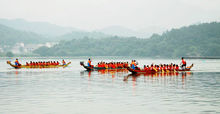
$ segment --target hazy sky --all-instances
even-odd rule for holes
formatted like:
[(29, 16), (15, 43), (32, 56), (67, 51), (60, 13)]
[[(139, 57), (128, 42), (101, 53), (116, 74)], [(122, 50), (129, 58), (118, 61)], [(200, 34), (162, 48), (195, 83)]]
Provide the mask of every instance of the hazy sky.
[(114, 25), (117, 25), (133, 29), (141, 29), (146, 28), (150, 26), (157, 26), (165, 28), (170, 28), (183, 26), (201, 22), (220, 21), (220, 0), (0, 0), (0, 18), (14, 19), (17, 18), (23, 18), (30, 21), (45, 21), (59, 25), (69, 26), (73, 27), (87, 30), (91, 30), (98, 29)]

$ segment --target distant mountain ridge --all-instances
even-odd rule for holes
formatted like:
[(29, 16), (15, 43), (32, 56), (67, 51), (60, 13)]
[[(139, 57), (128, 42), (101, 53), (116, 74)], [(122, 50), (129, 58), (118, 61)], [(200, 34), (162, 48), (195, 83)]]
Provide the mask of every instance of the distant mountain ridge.
[(13, 28), (19, 30), (30, 32), (32, 32), (43, 35), (47, 37), (54, 37), (62, 35), (69, 33), (73, 31), (80, 31), (80, 30), (70, 27), (64, 27), (53, 24), (52, 24), (45, 22), (30, 22), (23, 19), (15, 19), (11, 20), (5, 19), (0, 19), (0, 24)]
[(110, 35), (115, 35), (121, 37), (131, 37), (146, 38), (150, 38), (151, 35), (155, 33), (160, 34), (166, 30), (165, 28), (156, 27), (150, 26), (152, 27), (147, 27), (142, 29), (136, 30), (129, 29), (121, 26), (109, 26), (111, 27), (106, 27), (102, 29), (94, 30), (96, 31), (104, 33)]
[(52, 24), (45, 22), (30, 22), (23, 19), (15, 19), (11, 20), (5, 19), (0, 19), (0, 24), (1, 24), (8, 27), (12, 28), (15, 30), (26, 32), (29, 32), (37, 34), (44, 36), (47, 40), (48, 41), (56, 42), (62, 40), (67, 40), (78, 39), (86, 37), (93, 38), (103, 38), (108, 37), (111, 35), (107, 35), (103, 33), (99, 32), (89, 32), (77, 29), (70, 27), (64, 27)]
[(14, 44), (19, 42), (26, 43), (41, 43), (47, 41), (46, 38), (41, 35), (35, 33), (23, 31), (20, 31), (0, 24), (0, 44), (3, 45), (14, 45)]
[(78, 38), (76, 37), (81, 38), (81, 36), (89, 37), (93, 37), (94, 38), (97, 36), (103, 35), (104, 37), (109, 36), (129, 37), (149, 38), (153, 33), (159, 33), (159, 34), (166, 30), (166, 29), (158, 27), (148, 27), (143, 29), (137, 30), (128, 29), (128, 28), (120, 26), (113, 26), (107, 27), (100, 29), (94, 30), (91, 32), (86, 31), (71, 27), (66, 27), (53, 24), (46, 22), (35, 22), (27, 21), (23, 19), (0, 19), (0, 24), (19, 30), (24, 31), (31, 32), (43, 35), (45, 37), (47, 37), (52, 40), (58, 40), (55, 38), (62, 39), (61, 37), (64, 36), (65, 38), (63, 39), (70, 39), (69, 35), (70, 36), (72, 37), (75, 33), (76, 36), (73, 37)]

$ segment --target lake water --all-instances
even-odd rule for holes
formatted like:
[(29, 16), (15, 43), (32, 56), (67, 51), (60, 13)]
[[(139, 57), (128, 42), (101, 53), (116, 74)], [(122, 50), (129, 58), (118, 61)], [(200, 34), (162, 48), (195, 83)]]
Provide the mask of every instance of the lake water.
[[(220, 113), (220, 60), (187, 60), (188, 64), (194, 63), (193, 71), (188, 73), (170, 74), (160, 75), (162, 74), (143, 76), (131, 76), (129, 72), (125, 71), (116, 72), (112, 71), (101, 72), (95, 71), (91, 72), (87, 72), (79, 64), (80, 61), (87, 61), (87, 57), (77, 57), (73, 58), (64, 58), (67, 62), (71, 61), (71, 66), (64, 68), (40, 69), (13, 69), (5, 62), (8, 60), (14, 61), (15, 58), (0, 58), (0, 114), (18, 113), (23, 114), (29, 113), (44, 114), (64, 113), (87, 114), (146, 114), (150, 113), (161, 114), (193, 113), (194, 114)], [(153, 63), (157, 64), (162, 63), (180, 63), (180, 60), (164, 59), (135, 58), (138, 62), (140, 66)], [(129, 61), (130, 63), (131, 58), (119, 57), (97, 57), (93, 59), (93, 63), (97, 63), (99, 61)], [(27, 61), (38, 61), (57, 60), (61, 61), (62, 58), (19, 58), (21, 63), (25, 63)]]

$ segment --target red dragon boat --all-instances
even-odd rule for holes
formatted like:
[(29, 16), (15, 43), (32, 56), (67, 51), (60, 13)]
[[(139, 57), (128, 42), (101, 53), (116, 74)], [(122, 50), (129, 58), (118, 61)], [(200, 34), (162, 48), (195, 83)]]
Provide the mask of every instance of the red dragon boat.
[(191, 69), (193, 66), (193, 64), (191, 64), (191, 66), (186, 67), (186, 69), (173, 70), (169, 71), (171, 70), (161, 71), (162, 70), (158, 71), (153, 69), (154, 70), (142, 70), (138, 68), (135, 69), (135, 70), (129, 67), (127, 67), (127, 70), (131, 72), (133, 74), (152, 74), (162, 72), (178, 72), (178, 71), (182, 72), (187, 71), (191, 71)]

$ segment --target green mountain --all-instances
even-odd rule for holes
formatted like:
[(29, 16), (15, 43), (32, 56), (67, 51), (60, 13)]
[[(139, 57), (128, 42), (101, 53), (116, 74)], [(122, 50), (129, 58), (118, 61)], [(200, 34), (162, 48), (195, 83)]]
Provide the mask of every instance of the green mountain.
[[(155, 52), (159, 51), (161, 55), (170, 56), (216, 56), (220, 56), (220, 23), (218, 22), (214, 22), (210, 23), (205, 23), (197, 25), (192, 25), (187, 27), (183, 27), (179, 29), (173, 29), (161, 35), (162, 36), (155, 35), (151, 37), (151, 42), (153, 42), (156, 48), (152, 48), (153, 46), (149, 46), (152, 47), (149, 49), (154, 50), (155, 53), (150, 54), (152, 55), (156, 55), (160, 54)], [(160, 50), (164, 50), (165, 51), (160, 51)]]
[(19, 42), (28, 43), (40, 43), (46, 41), (46, 39), (42, 36), (35, 33), (22, 31), (17, 30), (3, 25), (0, 25), (0, 45), (14, 45), (14, 44)]
[(74, 39), (70, 41), (63, 41), (51, 48), (42, 47), (34, 51), (36, 53), (43, 56), (134, 56), (157, 57), (170, 57), (193, 56), (220, 56), (220, 22), (214, 22), (210, 23), (206, 23), (197, 25), (192, 25), (187, 27), (183, 27), (178, 29), (173, 29), (164, 33), (161, 35), (153, 34), (150, 39), (139, 39), (134, 37), (130, 38), (111, 37), (100, 39), (85, 38), (81, 39)]

